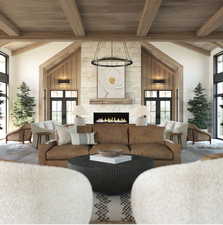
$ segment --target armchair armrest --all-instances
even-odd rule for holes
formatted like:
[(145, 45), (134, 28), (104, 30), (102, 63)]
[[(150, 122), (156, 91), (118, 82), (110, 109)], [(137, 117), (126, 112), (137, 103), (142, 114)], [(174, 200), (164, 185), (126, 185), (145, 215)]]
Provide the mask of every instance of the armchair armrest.
[(40, 144), (38, 149), (38, 153), (39, 163), (41, 165), (45, 165), (46, 160), (47, 160), (46, 156), (47, 152), (57, 144), (56, 142), (52, 142), (48, 144)]
[(164, 142), (164, 143), (173, 153), (173, 159), (177, 161), (180, 161), (181, 157), (181, 152), (182, 146), (179, 144), (177, 144), (170, 140), (165, 139)]

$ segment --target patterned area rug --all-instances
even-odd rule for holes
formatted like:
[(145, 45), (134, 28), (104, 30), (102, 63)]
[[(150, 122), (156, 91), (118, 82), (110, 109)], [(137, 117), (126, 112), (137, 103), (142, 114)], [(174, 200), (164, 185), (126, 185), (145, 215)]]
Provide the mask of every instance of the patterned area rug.
[(134, 219), (132, 215), (132, 212), (130, 198), (130, 193), (124, 193), (120, 195), (112, 196), (107, 195), (100, 193), (94, 193), (94, 201), (93, 214), (91, 220), (91, 221), (99, 223), (102, 222), (117, 222), (130, 223), (134, 223)]

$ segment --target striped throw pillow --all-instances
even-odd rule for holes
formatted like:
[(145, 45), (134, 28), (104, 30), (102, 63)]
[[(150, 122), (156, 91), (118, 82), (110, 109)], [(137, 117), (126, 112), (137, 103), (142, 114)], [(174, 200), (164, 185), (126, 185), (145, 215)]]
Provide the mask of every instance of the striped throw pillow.
[(78, 145), (85, 144), (92, 145), (96, 144), (94, 138), (94, 132), (92, 133), (71, 133), (71, 139), (72, 145)]

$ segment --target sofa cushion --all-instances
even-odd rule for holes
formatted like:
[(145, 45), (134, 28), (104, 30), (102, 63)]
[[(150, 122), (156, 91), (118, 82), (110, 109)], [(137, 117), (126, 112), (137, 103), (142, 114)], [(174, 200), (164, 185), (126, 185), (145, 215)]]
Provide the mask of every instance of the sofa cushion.
[(164, 131), (164, 127), (161, 127), (153, 125), (149, 125), (147, 126), (137, 126), (129, 127), (129, 143), (132, 144), (140, 144), (153, 143), (157, 143), (162, 142), (164, 138), (163, 135)]
[(63, 160), (70, 159), (74, 157), (88, 154), (89, 147), (86, 145), (77, 145), (67, 144), (65, 145), (55, 146), (47, 152), (47, 159), (50, 160)]
[(90, 150), (90, 154), (93, 154), (98, 153), (98, 150), (108, 150), (119, 149), (123, 150), (124, 153), (130, 153), (129, 148), (127, 145), (117, 144), (97, 144), (93, 146)]
[(130, 144), (131, 154), (135, 154), (149, 157), (153, 159), (171, 160), (173, 159), (173, 154), (171, 150), (166, 146), (164, 144), (158, 143), (151, 143), (147, 144)]
[(128, 144), (128, 126), (122, 125), (95, 125), (94, 127), (95, 137), (95, 141), (100, 144)]

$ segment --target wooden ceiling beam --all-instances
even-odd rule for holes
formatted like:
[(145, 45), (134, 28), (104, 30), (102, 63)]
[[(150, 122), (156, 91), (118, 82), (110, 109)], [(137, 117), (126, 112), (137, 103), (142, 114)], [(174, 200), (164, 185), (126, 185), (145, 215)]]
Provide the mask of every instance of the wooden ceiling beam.
[(221, 8), (210, 18), (209, 19), (197, 32), (197, 36), (202, 37), (209, 35), (211, 33), (216, 30), (219, 26), (223, 25), (223, 7)]
[(67, 19), (76, 37), (77, 36), (84, 36), (85, 34), (84, 28), (79, 11), (77, 5), (76, 0), (59, 0), (61, 7), (62, 8)]
[(26, 46), (12, 51), (12, 56), (13, 56), (24, 53), (28, 51), (32, 50), (36, 48), (44, 45), (50, 43), (48, 42), (38, 42), (40, 43), (36, 42), (38, 43), (33, 43)]
[(0, 47), (3, 47), (12, 42), (10, 41), (0, 41)]
[(161, 5), (162, 1), (163, 0), (146, 0), (145, 3), (141, 17), (139, 23), (137, 30), (137, 35), (140, 36), (146, 36), (148, 33), (157, 14)]
[(211, 52), (205, 49), (201, 48), (189, 43), (183, 42), (172, 42), (175, 44), (183, 47), (196, 52), (202, 54), (206, 56), (210, 56), (211, 54)]
[(223, 48), (223, 43), (221, 42), (211, 42), (214, 44), (218, 47)]
[(4, 31), (7, 35), (12, 36), (18, 36), (20, 33), (19, 29), (16, 26), (13, 22), (12, 22), (6, 17), (2, 14), (0, 12), (0, 30)]
[(76, 40), (85, 41), (112, 41), (110, 40), (119, 41), (142, 41), (144, 40), (156, 42), (173, 42), (177, 41), (200, 42), (204, 42), (223, 41), (223, 32), (215, 32), (209, 35), (204, 37), (200, 37), (196, 36), (196, 33), (192, 32), (183, 32), (161, 33), (151, 33), (147, 36), (141, 37), (135, 35), (131, 33), (121, 33), (99, 32), (90, 32), (86, 35), (82, 37), (73, 36), (73, 32), (24, 32), (18, 36), (9, 36), (4, 34), (0, 34), (0, 41), (33, 41), (37, 42), (46, 41), (72, 41)]

